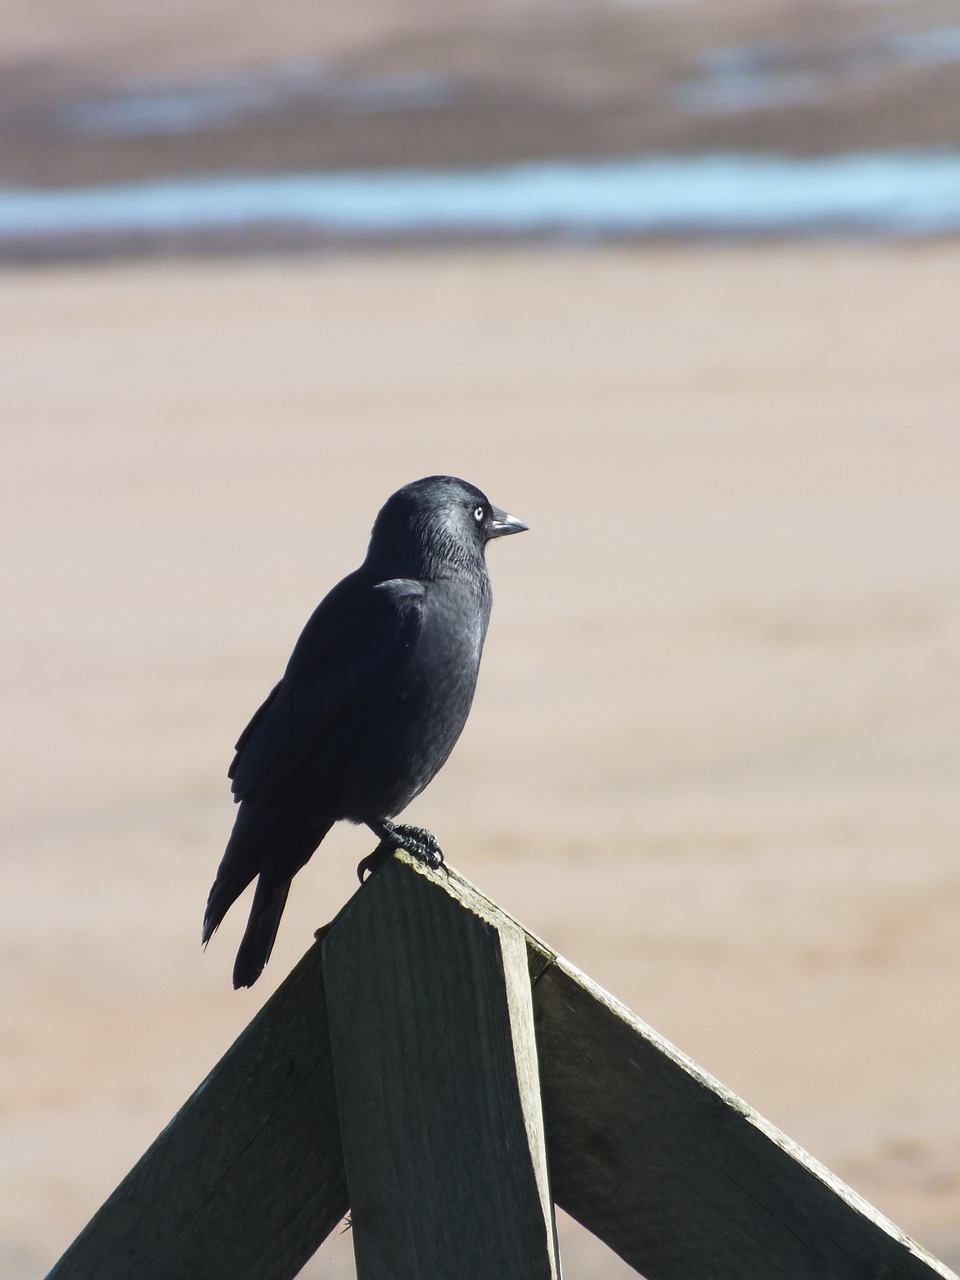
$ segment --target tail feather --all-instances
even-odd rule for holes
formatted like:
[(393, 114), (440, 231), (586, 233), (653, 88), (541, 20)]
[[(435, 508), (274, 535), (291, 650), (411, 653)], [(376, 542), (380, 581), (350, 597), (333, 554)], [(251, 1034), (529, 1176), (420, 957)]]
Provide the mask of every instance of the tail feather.
[(202, 942), (205, 946), (233, 903), (256, 877), (257, 883), (246, 928), (237, 957), (233, 975), (233, 987), (250, 987), (259, 976), (271, 953), (293, 876), (309, 859), (333, 823), (329, 820), (310, 824), (284, 825), (273, 812), (260, 810), (243, 802), (208, 897), (202, 927)]
[(204, 913), (201, 936), (201, 943), (205, 947), (223, 919), (227, 911), (246, 884), (242, 885), (235, 893), (225, 887), (223, 882), (216, 879), (210, 889)]
[(233, 903), (261, 871), (267, 842), (257, 825), (262, 823), (262, 818), (251, 806), (241, 805), (233, 830), (217, 870), (216, 876), (209, 893), (204, 913), (201, 940), (205, 947)]
[(256, 981), (270, 957), (278, 931), (280, 919), (285, 906), (291, 882), (286, 880), (274, 885), (262, 875), (258, 882), (246, 928), (237, 955), (233, 972), (233, 988), (250, 987)]

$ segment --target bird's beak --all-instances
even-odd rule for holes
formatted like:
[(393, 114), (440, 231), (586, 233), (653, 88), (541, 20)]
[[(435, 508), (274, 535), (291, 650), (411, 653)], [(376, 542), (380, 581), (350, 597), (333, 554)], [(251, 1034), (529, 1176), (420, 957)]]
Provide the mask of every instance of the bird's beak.
[(491, 506), (490, 516), (486, 524), (486, 529), (489, 539), (528, 530), (528, 526), (518, 518), (494, 506)]

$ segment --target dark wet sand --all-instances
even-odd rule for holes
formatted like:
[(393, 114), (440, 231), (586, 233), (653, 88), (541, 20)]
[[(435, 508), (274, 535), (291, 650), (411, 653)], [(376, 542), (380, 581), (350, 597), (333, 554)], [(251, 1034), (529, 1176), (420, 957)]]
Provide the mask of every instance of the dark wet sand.
[[(960, 89), (957, 61), (910, 45), (911, 34), (958, 27), (957, 0), (895, 0), (882, 4), (814, 3), (773, 5), (755, 0), (686, 0), (682, 3), (440, 4), (414, 0), (361, 0), (349, 6), (318, 7), (295, 0), (265, 8), (248, 0), (174, 0), (150, 11), (112, 0), (80, 10), (72, 0), (54, 0), (41, 6), (10, 2), (0, 50), (0, 184), (66, 185), (138, 179), (170, 174), (492, 164), (533, 158), (669, 152), (774, 151), (806, 156), (883, 148), (956, 147)], [(248, 92), (238, 105), (205, 122), (142, 134), (91, 129), (89, 113), (126, 95), (216, 95), (239, 85)], [(748, 80), (753, 99), (729, 98), (723, 86), (733, 82)]]

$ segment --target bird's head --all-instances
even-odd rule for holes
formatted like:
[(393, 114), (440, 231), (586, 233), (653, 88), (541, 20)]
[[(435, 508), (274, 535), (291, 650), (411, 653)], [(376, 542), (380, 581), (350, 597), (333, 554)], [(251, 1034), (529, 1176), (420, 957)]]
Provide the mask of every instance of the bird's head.
[(391, 576), (432, 577), (446, 567), (468, 567), (482, 561), (485, 546), (491, 539), (527, 530), (526, 524), (492, 504), (482, 491), (461, 479), (449, 476), (431, 476), (406, 485), (391, 496), (378, 514), (372, 532), (368, 558), (388, 568)]

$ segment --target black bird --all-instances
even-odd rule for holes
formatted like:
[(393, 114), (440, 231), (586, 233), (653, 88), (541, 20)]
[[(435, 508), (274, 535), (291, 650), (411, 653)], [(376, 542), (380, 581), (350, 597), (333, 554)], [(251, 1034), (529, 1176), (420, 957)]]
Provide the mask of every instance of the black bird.
[(523, 522), (492, 505), (480, 489), (452, 476), (432, 476), (407, 485), (391, 496), (376, 517), (364, 563), (329, 592), (306, 623), (281, 679), (241, 734), (229, 773), (239, 811), (206, 904), (202, 935), (204, 945), (241, 892), (258, 876), (250, 915), (233, 971), (234, 988), (253, 985), (270, 956), (292, 879), (338, 819), (366, 825), (380, 838), (378, 848), (357, 867), (361, 879), (400, 846), (432, 865), (440, 865), (443, 855), (431, 833), (390, 822), (425, 788), (445, 762), (462, 731), (472, 703), (493, 598), (484, 555), (488, 540), (527, 529)]

